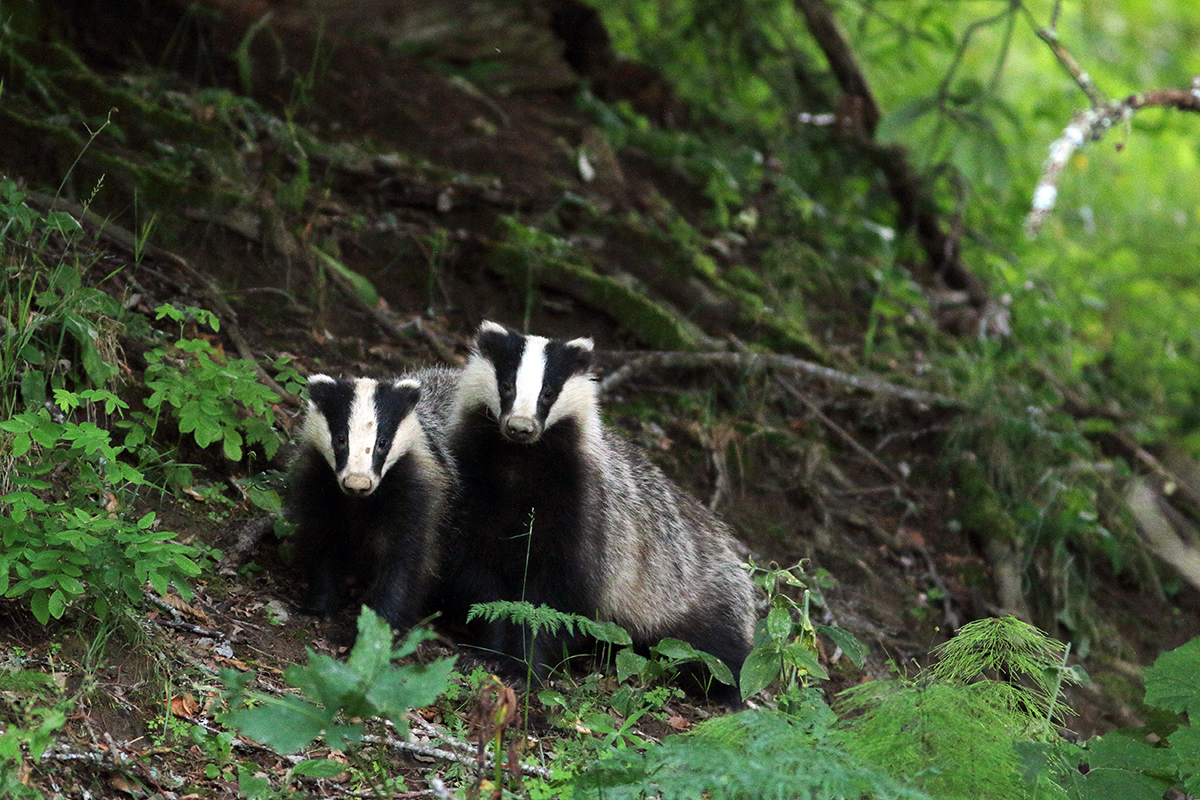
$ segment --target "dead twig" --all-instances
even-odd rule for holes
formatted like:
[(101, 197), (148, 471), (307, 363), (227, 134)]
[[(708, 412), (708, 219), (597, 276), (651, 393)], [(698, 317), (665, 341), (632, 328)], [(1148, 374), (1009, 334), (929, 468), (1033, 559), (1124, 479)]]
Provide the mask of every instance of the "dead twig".
[[(477, 767), (478, 763), (475, 757), (470, 755), (455, 753), (442, 749), (389, 737), (382, 737), (370, 734), (364, 734), (360, 741), (370, 744), (379, 744), (399, 750), (431, 758), (458, 763), (471, 768)], [(522, 774), (535, 776), (546, 779), (552, 777), (552, 771), (546, 768), (534, 765), (519, 764)], [(487, 768), (493, 767), (494, 763), (489, 755), (485, 754)]]
[(905, 483), (904, 477), (883, 462), (869, 450), (855, 439), (850, 433), (836, 423), (822, 412), (819, 407), (798, 388), (785, 378), (777, 375), (775, 379), (776, 383), (789, 395), (800, 402), (830, 430), (877, 469), (891, 479), (899, 486), (903, 487)]

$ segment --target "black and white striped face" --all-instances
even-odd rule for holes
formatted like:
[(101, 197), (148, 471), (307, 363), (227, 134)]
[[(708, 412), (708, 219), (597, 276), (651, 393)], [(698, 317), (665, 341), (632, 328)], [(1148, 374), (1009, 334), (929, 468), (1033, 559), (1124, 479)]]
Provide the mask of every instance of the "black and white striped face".
[(422, 434), (415, 408), (420, 395), (420, 382), (416, 380), (381, 382), (366, 378), (338, 379), (318, 374), (308, 378), (309, 402), (301, 437), (321, 453), (335, 474), (339, 488), (348, 495), (366, 497), (374, 492), (387, 472), (398, 459), (407, 453)]
[(597, 400), (595, 384), (591, 371), (593, 344), (592, 339), (580, 338), (567, 341), (517, 333), (492, 322), (484, 321), (476, 336), (473, 351), (460, 383), (456, 417), (483, 405), (498, 420), (501, 434), (510, 442), (535, 443), (545, 430), (565, 418), (573, 418), (582, 428), (595, 417)]

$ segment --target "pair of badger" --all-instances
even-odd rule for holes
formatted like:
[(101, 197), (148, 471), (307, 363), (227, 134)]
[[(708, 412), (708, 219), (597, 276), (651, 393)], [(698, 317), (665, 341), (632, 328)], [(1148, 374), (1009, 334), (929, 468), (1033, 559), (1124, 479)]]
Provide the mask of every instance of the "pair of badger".
[[(673, 636), (722, 659), (736, 676), (751, 647), (754, 589), (735, 554), (729, 529), (601, 421), (590, 339), (559, 340), (517, 333), (491, 322), (482, 323), (464, 369), (427, 368), (390, 382), (310, 377), (310, 399), (293, 478), (292, 509), (298, 522), (297, 557), (310, 583), (305, 607), (325, 615), (338, 608), (349, 575), (367, 578), (366, 602), (397, 628), (407, 628), (432, 607), (461, 622), (472, 603), (519, 599), (623, 626), (642, 647)], [(475, 632), (483, 648), (533, 664), (540, 676), (577, 642), (542, 635), (533, 641), (511, 622), (480, 623)]]

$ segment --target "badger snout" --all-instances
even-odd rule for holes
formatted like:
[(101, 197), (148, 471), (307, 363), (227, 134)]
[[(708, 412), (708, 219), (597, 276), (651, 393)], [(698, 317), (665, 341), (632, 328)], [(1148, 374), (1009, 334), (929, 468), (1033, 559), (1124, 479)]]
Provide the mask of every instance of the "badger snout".
[(501, 431), (504, 437), (511, 441), (521, 443), (531, 443), (538, 439), (542, 431), (542, 425), (533, 417), (512, 415), (505, 419), (501, 425)]
[(372, 493), (376, 485), (375, 481), (370, 475), (362, 473), (351, 473), (342, 477), (340, 481), (342, 490), (347, 494), (355, 496), (366, 496)]

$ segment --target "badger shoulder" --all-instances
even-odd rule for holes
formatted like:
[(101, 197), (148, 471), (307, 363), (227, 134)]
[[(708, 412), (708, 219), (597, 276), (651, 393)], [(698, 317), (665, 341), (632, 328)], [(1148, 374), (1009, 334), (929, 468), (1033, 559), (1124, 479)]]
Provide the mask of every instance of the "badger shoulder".
[(682, 617), (703, 606), (728, 608), (738, 619), (738, 627), (748, 637), (753, 627), (754, 586), (741, 566), (738, 542), (731, 528), (693, 496), (665, 475), (637, 446), (606, 426), (602, 433), (603, 451), (592, 459), (596, 475), (595, 497), (602, 517), (607, 578), (604, 606), (617, 618), (640, 619), (646, 615), (640, 604), (653, 599), (663, 618)]

